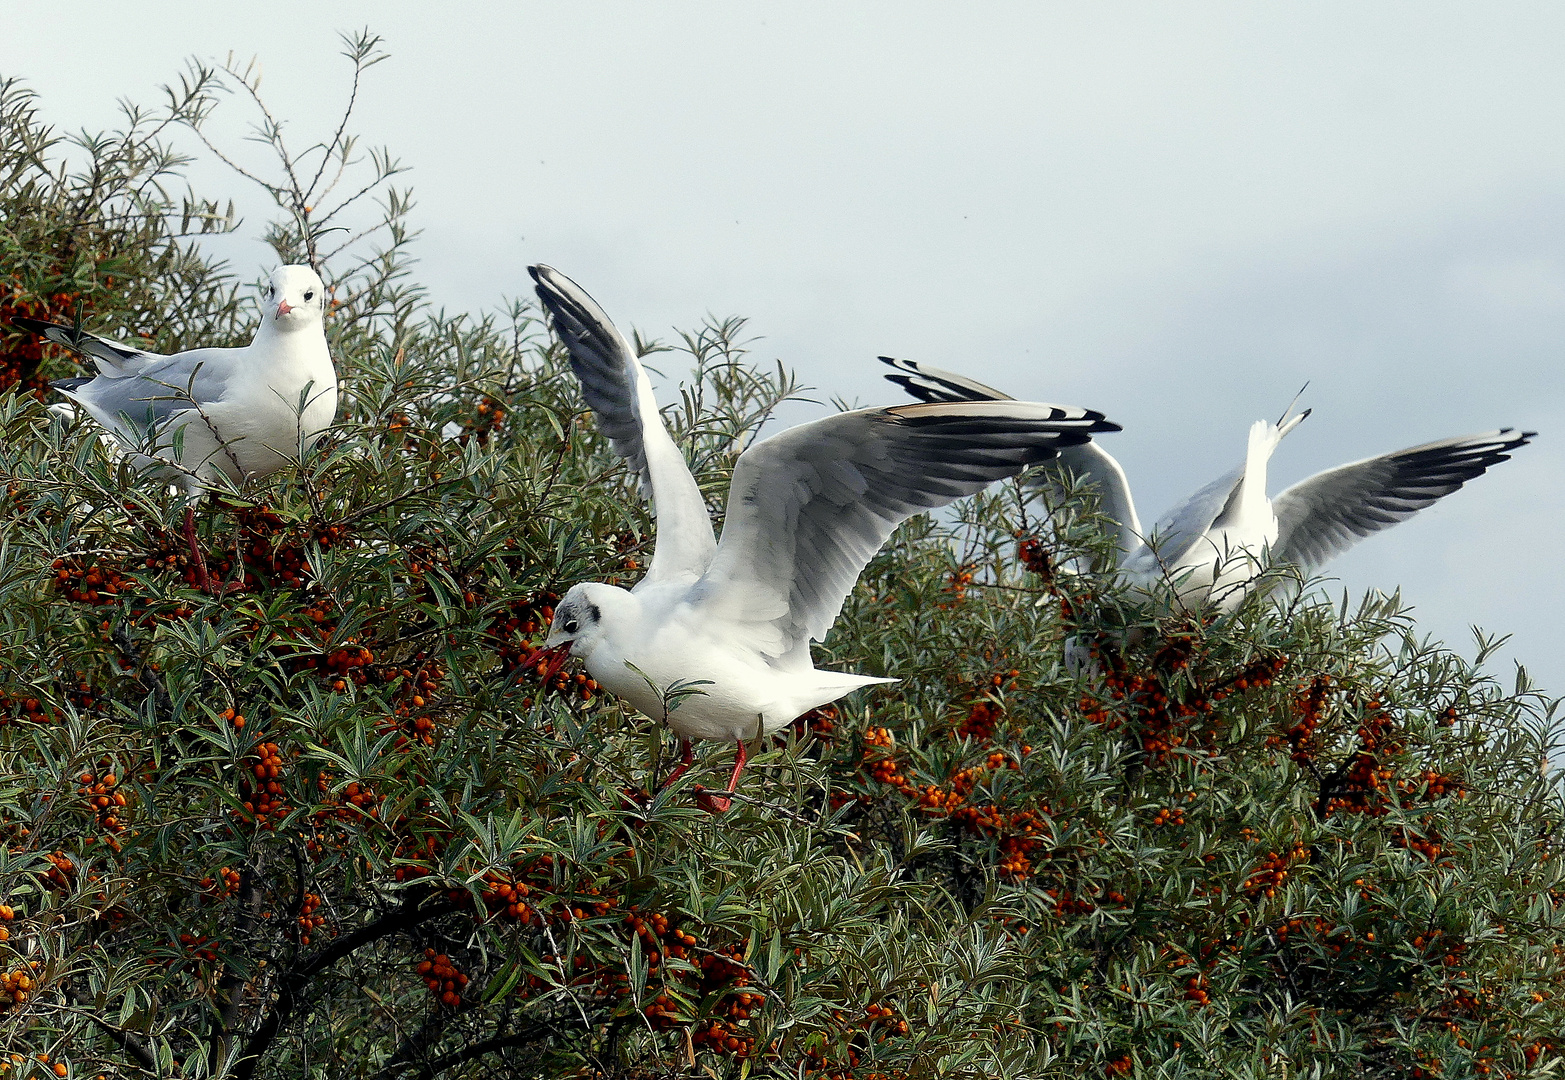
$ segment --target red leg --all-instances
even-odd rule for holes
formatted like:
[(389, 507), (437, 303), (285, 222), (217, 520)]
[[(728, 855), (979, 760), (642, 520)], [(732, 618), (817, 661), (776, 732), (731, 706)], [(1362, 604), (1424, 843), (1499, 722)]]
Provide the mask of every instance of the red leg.
[(184, 521), (184, 536), (191, 553), (196, 574), (196, 586), (204, 592), (211, 594), (211, 581), (204, 556), (200, 548), (196, 534), (193, 506), (186, 506)]
[(732, 800), (727, 797), (735, 792), (738, 780), (747, 760), (747, 743), (743, 740), (738, 740), (736, 762), (725, 795), (712, 795), (697, 788), (696, 793), (697, 804), (710, 813), (724, 813), (730, 808)]
[(193, 507), (187, 505), (184, 521), (184, 536), (192, 556), (196, 573), (196, 586), (207, 594), (220, 597), (230, 591), (239, 589), (243, 586), (237, 582), (225, 585), (214, 585), (211, 580), (206, 561), (200, 547), (196, 533)]
[(681, 742), (682, 753), (680, 763), (663, 783), (658, 786), (658, 790), (666, 789), (678, 780), (690, 767), (694, 761), (693, 747), (691, 741), (684, 738)]

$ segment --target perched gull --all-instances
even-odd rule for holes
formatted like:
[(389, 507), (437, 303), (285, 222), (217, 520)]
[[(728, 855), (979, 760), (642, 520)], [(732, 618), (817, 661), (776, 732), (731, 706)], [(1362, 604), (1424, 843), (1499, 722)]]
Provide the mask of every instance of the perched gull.
[[(201, 348), (164, 356), (71, 327), (27, 318), (14, 318), (13, 323), (96, 362), (97, 375), (56, 381), (53, 385), (111, 433), (129, 451), (136, 466), (174, 482), (193, 497), (222, 475), (233, 481), (266, 476), (294, 460), (330, 426), (336, 413), (338, 387), (323, 325), (324, 285), (308, 266), (284, 265), (273, 271), (263, 293), (263, 317), (250, 345), (236, 348)], [(203, 589), (211, 589), (195, 539), (193, 510), (187, 505), (184, 530), (197, 564)]]
[[(1117, 527), (1121, 571), (1144, 588), (1161, 579), (1173, 582), (1182, 601), (1193, 606), (1210, 602), (1225, 611), (1236, 607), (1255, 580), (1266, 550), (1273, 564), (1291, 564), (1306, 578), (1364, 538), (1400, 522), (1462, 487), (1529, 441), (1536, 433), (1503, 429), (1442, 440), (1329, 469), (1296, 484), (1272, 499), (1266, 497), (1266, 465), (1279, 440), (1308, 415), (1308, 411), (1275, 425), (1259, 420), (1250, 430), (1246, 459), (1239, 467), (1195, 493), (1161, 519), (1149, 534), (1143, 534), (1124, 472), (1115, 459), (1094, 442), (1060, 450), (1059, 464), (1099, 491), (1102, 511)], [(1009, 396), (978, 382), (911, 361), (881, 357), (899, 373), (885, 376), (925, 402), (1006, 401)]]
[[(924, 404), (847, 412), (788, 429), (745, 450), (734, 467), (722, 540), (716, 543), (707, 507), (678, 447), (663, 424), (648, 379), (633, 350), (589, 294), (559, 272), (541, 264), (529, 269), (604, 434), (653, 499), (658, 534), (647, 575), (630, 591), (597, 582), (574, 585), (557, 606), (541, 660), (548, 674), (570, 654), (582, 658), (594, 680), (655, 720), (666, 722), (682, 740), (682, 763), (670, 783), (693, 761), (691, 739), (723, 739), (738, 743), (737, 760), (726, 791), (733, 793), (746, 759), (747, 741), (778, 731), (799, 716), (862, 686), (896, 680), (814, 669), (809, 644), (825, 637), (863, 567), (904, 519), (969, 494), (1117, 426), (1091, 410), (1022, 402)], [(702, 795), (702, 806), (724, 811), (730, 800)]]

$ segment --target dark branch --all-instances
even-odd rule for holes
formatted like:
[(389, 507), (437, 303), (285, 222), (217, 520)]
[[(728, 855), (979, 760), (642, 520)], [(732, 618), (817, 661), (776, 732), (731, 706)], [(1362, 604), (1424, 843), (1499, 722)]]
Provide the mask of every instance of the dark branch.
[(246, 1044), (234, 1073), (236, 1080), (251, 1080), (264, 1054), (294, 1010), (302, 992), (315, 977), (362, 946), (406, 930), (421, 923), (459, 910), (459, 905), (442, 900), (426, 908), (419, 906), (430, 894), (424, 892), (409, 897), (400, 907), (353, 932), (337, 939), (313, 957), (284, 975), (277, 985), (277, 1000)]
[(414, 1075), (420, 1080), (430, 1080), (447, 1070), (489, 1054), (516, 1046), (522, 1046), (537, 1042), (554, 1032), (549, 1024), (538, 1022), (507, 1035), (496, 1036), (421, 1064), (406, 1062), (392, 1064), (374, 1075), (370, 1080), (391, 1080), (411, 1069), (415, 1069)]
[(108, 1023), (93, 1010), (83, 1005), (72, 991), (65, 989), (64, 995), (73, 1005), (84, 1010), (93, 1023), (99, 1027), (119, 1048), (145, 1070), (157, 1072), (157, 1061), (153, 1054), (133, 1035)]

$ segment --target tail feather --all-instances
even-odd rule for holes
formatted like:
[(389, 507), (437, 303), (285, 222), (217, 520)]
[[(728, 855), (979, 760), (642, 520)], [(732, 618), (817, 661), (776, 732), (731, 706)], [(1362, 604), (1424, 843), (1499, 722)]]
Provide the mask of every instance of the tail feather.
[(106, 366), (102, 370), (111, 373), (123, 371), (127, 362), (152, 355), (140, 349), (107, 339), (75, 327), (24, 317), (15, 317), (10, 321), (17, 326)]

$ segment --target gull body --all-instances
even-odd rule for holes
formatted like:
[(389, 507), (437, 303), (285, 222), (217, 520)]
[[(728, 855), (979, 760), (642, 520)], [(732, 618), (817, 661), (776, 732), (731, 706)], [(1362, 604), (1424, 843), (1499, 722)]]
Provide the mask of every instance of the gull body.
[[(740, 643), (703, 618), (699, 606), (690, 602), (690, 586), (676, 582), (657, 585), (634, 592), (606, 584), (586, 583), (574, 586), (557, 608), (555, 626), (578, 615), (585, 630), (572, 641), (572, 652), (600, 685), (651, 718), (665, 723), (683, 739), (752, 740), (781, 730), (799, 716), (863, 686), (897, 681), (893, 679), (814, 669), (787, 670)], [(556, 630), (546, 644), (558, 645), (569, 639)], [(679, 695), (681, 685), (692, 692)]]
[(630, 590), (597, 583), (575, 584), (557, 605), (545, 647), (553, 651), (544, 668), (575, 654), (602, 686), (677, 733), (689, 765), (693, 738), (733, 740), (740, 748), (729, 791), (736, 785), (749, 740), (776, 732), (806, 712), (858, 688), (895, 679), (814, 669), (809, 644), (825, 637), (863, 567), (905, 518), (980, 490), (1115, 426), (1092, 410), (1014, 401), (923, 404), (846, 412), (784, 431), (745, 450), (734, 466), (721, 545), (717, 543), (705, 501), (658, 411), (649, 381), (633, 349), (587, 293), (559, 272), (541, 264), (529, 269), (601, 429), (652, 497), (657, 530), (653, 557), (643, 580)]
[(167, 477), (193, 495), (222, 476), (234, 482), (268, 475), (294, 460), (332, 424), (337, 404), (337, 377), (324, 334), (323, 307), (326, 293), (320, 278), (307, 266), (283, 265), (273, 271), (263, 291), (263, 316), (250, 345), (234, 348), (200, 348), (165, 356), (70, 327), (26, 318), (14, 322), (95, 362), (97, 375), (56, 381), (53, 385), (118, 439), (139, 467)]
[[(1260, 583), (1266, 565), (1290, 565), (1306, 578), (1363, 539), (1411, 517), (1507, 458), (1537, 433), (1502, 429), (1446, 439), (1345, 464), (1313, 475), (1272, 498), (1266, 495), (1268, 462), (1279, 441), (1310, 414), (1306, 411), (1275, 425), (1263, 420), (1252, 425), (1244, 462), (1177, 505), (1144, 535), (1123, 468), (1096, 443), (1062, 449), (1056, 464), (1098, 492), (1102, 513), (1114, 523), (1121, 573), (1149, 592), (1157, 582), (1170, 582), (1182, 603), (1231, 611)], [(886, 377), (923, 401), (1001, 401), (1008, 395), (968, 378), (911, 361), (881, 357), (898, 372)]]

